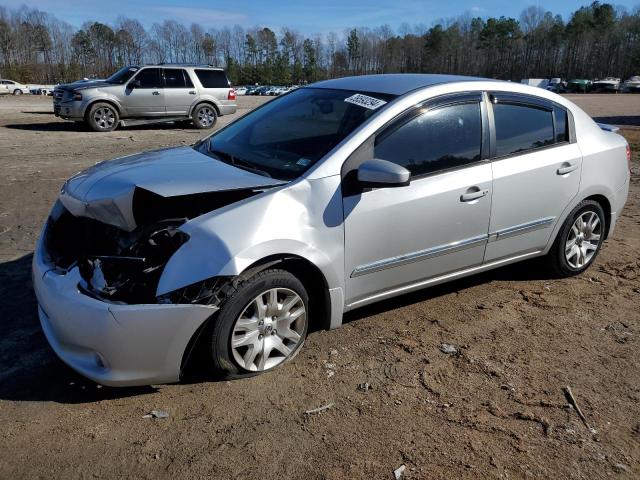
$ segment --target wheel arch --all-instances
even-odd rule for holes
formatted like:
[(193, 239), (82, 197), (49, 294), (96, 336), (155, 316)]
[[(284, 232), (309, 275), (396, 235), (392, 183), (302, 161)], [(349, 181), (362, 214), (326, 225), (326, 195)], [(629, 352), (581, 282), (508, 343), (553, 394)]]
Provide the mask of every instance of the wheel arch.
[(597, 202), (602, 208), (604, 212), (605, 216), (604, 220), (605, 224), (605, 235), (604, 239), (607, 239), (609, 235), (611, 220), (611, 205), (609, 199), (605, 196), (601, 194), (595, 194), (590, 196), (583, 199), (582, 201), (591, 200)]
[(301, 256), (293, 254), (274, 254), (261, 259), (255, 262), (245, 269), (238, 277), (241, 278), (248, 278), (261, 271), (271, 268), (278, 268), (286, 271), (290, 273), (300, 280), (307, 290), (309, 295), (310, 307), (310, 311), (319, 313), (312, 313), (310, 326), (314, 329), (328, 329), (330, 325), (331, 311), (331, 302), (328, 283), (326, 278), (322, 271), (311, 261)]
[(199, 106), (205, 104), (207, 104), (213, 107), (216, 112), (216, 114), (219, 118), (221, 116), (220, 111), (220, 107), (214, 100), (206, 98), (208, 99), (198, 99), (198, 101), (194, 102), (189, 112), (189, 116), (190, 118), (193, 114), (194, 110)]
[(602, 193), (601, 189), (594, 191), (586, 192), (581, 195), (575, 197), (566, 207), (559, 217), (556, 223), (547, 245), (542, 254), (548, 253), (559, 235), (563, 225), (569, 215), (577, 205), (586, 200), (590, 200), (595, 201), (600, 204), (604, 211), (605, 215), (605, 239), (608, 238), (609, 232), (611, 228), (611, 204), (605, 193)]
[(91, 101), (84, 107), (83, 117), (86, 121), (87, 116), (91, 109), (94, 104), (98, 103), (105, 103), (113, 106), (116, 110), (119, 116), (123, 113), (119, 105), (114, 101), (110, 99), (105, 99), (97, 98)]

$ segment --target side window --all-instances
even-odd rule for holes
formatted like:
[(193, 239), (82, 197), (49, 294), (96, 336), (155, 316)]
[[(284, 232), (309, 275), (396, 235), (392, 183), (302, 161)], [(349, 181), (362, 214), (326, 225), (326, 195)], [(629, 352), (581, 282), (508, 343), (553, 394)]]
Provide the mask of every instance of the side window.
[(196, 69), (195, 72), (200, 82), (204, 88), (229, 88), (229, 82), (225, 72), (221, 70), (214, 70)]
[(138, 73), (134, 79), (139, 81), (141, 85), (139, 88), (147, 89), (156, 88), (162, 88), (162, 83), (159, 68), (145, 68)]
[(554, 108), (555, 124), (555, 141), (558, 143), (568, 142), (569, 140), (568, 128), (567, 113), (564, 109), (560, 108)]
[(188, 75), (184, 69), (164, 69), (165, 85), (166, 88), (183, 88), (194, 87)]
[(374, 158), (388, 160), (407, 168), (414, 177), (479, 161), (481, 157), (482, 129), (480, 106), (477, 102), (469, 103), (445, 106), (424, 111), (404, 122), (385, 130), (376, 138), (374, 146)]
[(506, 103), (498, 103), (493, 105), (496, 135), (496, 156), (500, 157), (527, 151), (549, 145), (554, 144), (554, 133), (552, 111), (532, 106)]

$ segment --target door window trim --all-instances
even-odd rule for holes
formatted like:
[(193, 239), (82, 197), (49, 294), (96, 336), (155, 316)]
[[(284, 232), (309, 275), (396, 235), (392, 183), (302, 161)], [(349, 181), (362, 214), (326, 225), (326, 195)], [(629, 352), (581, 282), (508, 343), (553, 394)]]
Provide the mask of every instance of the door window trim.
[[(360, 165), (371, 158), (364, 154), (365, 150), (373, 149), (376, 138), (388, 130), (398, 128), (427, 110), (437, 109), (460, 104), (479, 103), (481, 120), (481, 154), (479, 160), (461, 165), (442, 169), (410, 177), (411, 182), (430, 177), (480, 165), (491, 161), (490, 155), (492, 142), (491, 142), (488, 113), (488, 108), (484, 98), (483, 91), (470, 91), (450, 93), (427, 99), (408, 108), (391, 119), (372, 134), (355, 149), (344, 162), (341, 169), (341, 176), (343, 183), (352, 184), (352, 178)], [(361, 192), (364, 190), (354, 191), (353, 187), (343, 188), (343, 196), (350, 196)], [(367, 191), (372, 189), (364, 189)]]
[(144, 68), (139, 69), (131, 79), (130, 78), (125, 87), (130, 90), (129, 84), (137, 78), (140, 73), (146, 70), (156, 69), (159, 70), (159, 79), (161, 85), (154, 87), (137, 87), (144, 90), (159, 89), (164, 89), (164, 76), (163, 69), (159, 67), (150, 67)]
[[(497, 161), (515, 157), (549, 149), (556, 148), (570, 144), (576, 143), (575, 128), (573, 117), (570, 110), (563, 106), (553, 101), (529, 95), (511, 92), (491, 91), (484, 92), (485, 100), (488, 106), (488, 121), (490, 132), (490, 136), (491, 152), (490, 157), (491, 161)], [(497, 146), (494, 105), (498, 103), (541, 109), (547, 111), (551, 114), (553, 127), (553, 143), (551, 144), (499, 156), (497, 154)], [(556, 110), (566, 111), (567, 119), (568, 140), (557, 142)]]

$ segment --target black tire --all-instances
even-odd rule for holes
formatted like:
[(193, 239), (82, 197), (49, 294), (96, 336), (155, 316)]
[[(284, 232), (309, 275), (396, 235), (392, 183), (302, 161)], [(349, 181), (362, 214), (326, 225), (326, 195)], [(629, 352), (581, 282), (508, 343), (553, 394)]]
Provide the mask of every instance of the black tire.
[(111, 104), (103, 102), (98, 102), (91, 105), (88, 112), (87, 112), (85, 120), (88, 126), (93, 130), (97, 132), (110, 132), (116, 129), (119, 123), (119, 115), (117, 109)]
[(210, 104), (206, 103), (202, 103), (195, 107), (192, 113), (192, 120), (195, 128), (200, 129), (208, 129), (212, 128), (215, 124), (217, 120), (218, 115), (216, 109)]
[[(559, 232), (553, 245), (546, 257), (546, 262), (552, 273), (558, 277), (568, 277), (577, 275), (585, 271), (593, 262), (596, 258), (602, 246), (606, 232), (607, 224), (603, 208), (598, 202), (591, 200), (584, 200), (575, 207), (567, 217)], [(598, 225), (587, 238), (579, 239), (576, 238), (574, 243), (575, 232), (573, 230), (574, 223), (581, 217), (589, 213), (597, 215), (598, 219)], [(579, 248), (578, 243), (586, 242), (592, 245), (595, 243), (594, 234), (599, 236), (595, 250), (589, 250), (594, 253), (588, 258), (583, 256), (576, 258), (575, 256), (569, 260), (566, 256), (572, 254), (577, 255), (573, 249), (569, 254), (567, 245), (575, 244)], [(580, 258), (584, 259), (585, 263), (581, 265), (577, 265)]]
[(23, 93), (21, 89), (14, 89), (13, 94), (14, 95), (22, 95)]
[[(307, 292), (300, 280), (287, 271), (278, 269), (270, 269), (258, 273), (252, 277), (243, 281), (226, 293), (227, 297), (218, 313), (212, 320), (210, 351), (214, 373), (225, 378), (238, 378), (255, 375), (269, 370), (289, 361), (295, 357), (303, 345), (308, 331), (309, 318), (308, 311), (309, 300)], [(257, 371), (252, 371), (242, 367), (235, 358), (231, 343), (236, 322), (246, 309), (250, 308), (255, 298), (275, 288), (292, 291), (298, 295), (303, 303), (305, 310), (303, 326), (300, 330), (300, 339), (289, 355), (282, 360), (277, 359), (280, 363), (272, 367)], [(274, 347), (273, 352), (280, 353)], [(269, 330), (273, 336), (273, 331)], [(261, 338), (269, 333), (265, 333)]]

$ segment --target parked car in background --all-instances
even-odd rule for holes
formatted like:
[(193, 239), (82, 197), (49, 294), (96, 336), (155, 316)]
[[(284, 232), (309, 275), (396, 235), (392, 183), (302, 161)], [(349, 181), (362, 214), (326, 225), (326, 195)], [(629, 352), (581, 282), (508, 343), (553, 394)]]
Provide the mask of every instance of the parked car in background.
[(9, 94), (18, 95), (27, 94), (30, 92), (30, 88), (28, 85), (17, 82), (12, 80), (4, 79), (0, 79), (0, 85), (3, 85), (7, 90)]
[(35, 95), (42, 95), (49, 96), (53, 95), (53, 93), (55, 86), (53, 85), (32, 85), (30, 88), (30, 94)]
[(548, 79), (540, 78), (530, 78), (526, 79), (521, 79), (521, 84), (542, 88), (546, 88), (549, 84), (549, 80)]
[(55, 115), (67, 120), (83, 121), (96, 131), (107, 132), (120, 126), (176, 121), (187, 121), (202, 129), (212, 128), (218, 116), (236, 113), (236, 94), (231, 86), (224, 70), (206, 65), (178, 64), (158, 64), (124, 67), (107, 79), (95, 81), (81, 81), (55, 87), (53, 102)]
[(236, 95), (240, 95), (244, 96), (246, 94), (247, 90), (247, 88), (245, 87), (235, 87), (235, 89)]
[(611, 77), (607, 77), (603, 79), (595, 80), (592, 85), (591, 90), (592, 92), (607, 93), (617, 93), (620, 89), (620, 78)]
[(561, 78), (557, 77), (555, 77), (550, 79), (548, 85), (546, 86), (546, 90), (556, 93), (563, 93), (566, 89), (566, 82), (563, 82)]
[(629, 190), (630, 149), (624, 137), (598, 125), (570, 100), (543, 89), (507, 82), (441, 75), (398, 74), (348, 77), (316, 83), (275, 99), (193, 145), (143, 153), (96, 165), (66, 181), (40, 236), (33, 257), (33, 280), (42, 328), (54, 351), (71, 367), (99, 383), (117, 386), (177, 382), (195, 342), (203, 342), (205, 368), (229, 378), (267, 371), (295, 357), (311, 328), (339, 328), (344, 312), (405, 293), (539, 256), (559, 278), (581, 274), (593, 263), (621, 213)]
[(632, 93), (640, 93), (640, 76), (633, 76), (626, 80), (623, 85), (623, 89), (625, 92)]
[(590, 91), (592, 86), (592, 81), (587, 79), (572, 79), (567, 82), (567, 91), (573, 93), (586, 93)]

